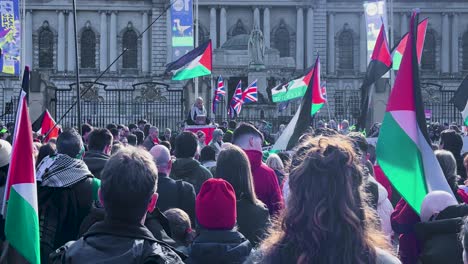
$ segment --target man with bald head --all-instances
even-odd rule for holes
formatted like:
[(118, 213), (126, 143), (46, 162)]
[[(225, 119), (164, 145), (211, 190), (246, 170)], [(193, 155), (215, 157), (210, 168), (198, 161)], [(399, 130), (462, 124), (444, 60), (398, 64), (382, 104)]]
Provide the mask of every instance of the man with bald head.
[(195, 214), (195, 190), (192, 184), (181, 180), (176, 181), (169, 177), (172, 166), (172, 159), (169, 151), (164, 145), (157, 145), (151, 148), (150, 152), (157, 167), (158, 171), (158, 186), (157, 191), (159, 195), (157, 207), (162, 211), (165, 211), (171, 208), (179, 208), (185, 211), (189, 216), (194, 226)]

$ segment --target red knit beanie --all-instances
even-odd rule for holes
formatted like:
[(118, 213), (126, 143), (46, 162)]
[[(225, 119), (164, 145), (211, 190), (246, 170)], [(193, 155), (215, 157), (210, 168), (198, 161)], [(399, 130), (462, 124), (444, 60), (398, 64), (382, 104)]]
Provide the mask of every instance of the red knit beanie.
[(204, 182), (196, 199), (196, 215), (198, 222), (203, 228), (210, 229), (232, 229), (235, 225), (237, 216), (236, 215), (236, 196), (233, 187), (226, 180), (213, 178)]

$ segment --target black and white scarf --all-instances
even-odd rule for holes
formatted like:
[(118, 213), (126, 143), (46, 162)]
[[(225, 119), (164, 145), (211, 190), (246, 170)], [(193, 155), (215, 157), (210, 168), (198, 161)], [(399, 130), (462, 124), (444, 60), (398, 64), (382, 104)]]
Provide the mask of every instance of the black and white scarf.
[(67, 187), (71, 186), (80, 181), (92, 175), (87, 166), (81, 159), (75, 159), (63, 154), (56, 154), (58, 155), (49, 156), (45, 158), (39, 165), (36, 174), (36, 180), (40, 182), (41, 186), (54, 187)]

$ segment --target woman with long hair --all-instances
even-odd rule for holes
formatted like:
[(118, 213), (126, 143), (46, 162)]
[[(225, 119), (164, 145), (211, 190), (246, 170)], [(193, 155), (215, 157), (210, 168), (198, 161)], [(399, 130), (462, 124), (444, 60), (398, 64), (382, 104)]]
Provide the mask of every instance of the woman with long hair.
[(290, 192), (286, 208), (282, 216), (272, 229), (268, 238), (263, 242), (257, 255), (252, 257), (252, 262), (267, 263), (316, 263), (329, 264), (352, 263), (401, 263), (387, 250), (389, 247), (384, 236), (378, 230), (375, 214), (367, 205), (363, 184), (362, 168), (349, 140), (342, 136), (318, 137), (306, 140), (299, 145), (293, 158), (289, 178), (289, 184)]
[(240, 232), (255, 246), (264, 236), (269, 223), (269, 212), (265, 205), (256, 197), (249, 161), (247, 156), (242, 149), (234, 145), (231, 145), (221, 151), (218, 157), (217, 162), (215, 177), (224, 179), (232, 185), (236, 194), (237, 200), (237, 224)]

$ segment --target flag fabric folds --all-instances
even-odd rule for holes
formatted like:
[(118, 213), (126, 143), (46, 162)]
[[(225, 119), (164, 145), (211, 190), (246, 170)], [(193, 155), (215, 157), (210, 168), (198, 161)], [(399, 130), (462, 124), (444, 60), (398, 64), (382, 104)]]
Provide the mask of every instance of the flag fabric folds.
[(33, 158), (33, 151), (32, 128), (28, 111), (27, 98), (29, 83), (29, 69), (27, 66), (24, 71), (23, 82), (23, 89), (20, 96), (16, 118), (16, 125), (13, 137), (13, 145), (11, 159), (7, 179), (4, 197), (3, 210), (5, 217), (5, 233), (6, 239), (13, 248), (26, 260), (30, 263), (40, 263), (38, 206), (34, 159)]
[(224, 85), (224, 81), (221, 75), (220, 77), (219, 75), (217, 87), (214, 92), (213, 103), (212, 107), (212, 111), (215, 115), (217, 107), (218, 104), (225, 95), (226, 93)]
[(232, 119), (238, 116), (239, 115), (242, 108), (243, 101), (242, 100), (242, 94), (243, 96), (242, 87), (242, 81), (240, 80), (237, 86), (234, 94), (232, 98), (228, 109), (228, 113), (231, 119)]
[(242, 99), (243, 103), (250, 103), (257, 102), (258, 100), (258, 95), (257, 80), (256, 80), (250, 84), (243, 93), (242, 95)]
[(48, 142), (51, 138), (56, 138), (58, 137), (60, 133), (60, 129), (56, 124), (56, 123), (47, 109), (41, 115), (32, 125), (32, 129), (36, 132), (43, 135), (48, 135), (46, 136), (48, 137), (44, 138), (44, 142)]
[(172, 73), (172, 80), (185, 80), (203, 76), (211, 74), (212, 68), (212, 47), (211, 40), (210, 40), (191, 51), (177, 60), (167, 65), (166, 68), (165, 74), (169, 74)]
[(467, 75), (460, 85), (454, 95), (452, 99), (450, 100), (461, 113), (463, 118), (464, 125), (468, 127), (468, 77)]
[(271, 151), (277, 151), (290, 150), (295, 147), (299, 139), (310, 126), (312, 122), (312, 115), (316, 113), (320, 109), (319, 104), (323, 105), (324, 100), (322, 96), (318, 98), (314, 98), (314, 96), (319, 95), (320, 87), (320, 60), (318, 56), (311, 72), (311, 80), (303, 97), (300, 105), (294, 116), (273, 146)]
[(287, 101), (298, 98), (301, 98), (305, 93), (310, 82), (312, 76), (313, 68), (311, 68), (305, 75), (301, 77), (291, 81), (285, 84), (282, 84), (272, 89), (272, 101), (275, 103)]
[(377, 145), (377, 157), (378, 163), (392, 184), (410, 206), (419, 214), (422, 202), (427, 193), (436, 190), (445, 191), (453, 195), (439, 164), (432, 150), (427, 130), (422, 99), (416, 50), (416, 39), (415, 35), (416, 29), (417, 13), (413, 12), (410, 23), (411, 27), (401, 65), (388, 101), (387, 108), (381, 128)]
[[(400, 40), (392, 52), (392, 62), (393, 60), (392, 69), (395, 70), (399, 70), (399, 69), (401, 62), (402, 57), (406, 47), (406, 43), (408, 38), (408, 34), (407, 32)], [(418, 24), (417, 35), (417, 50), (418, 62), (420, 65), (421, 61), (422, 53), (425, 40), (426, 33), (428, 24), (428, 20), (427, 18), (423, 20)]]
[(357, 125), (358, 129), (362, 130), (366, 128), (367, 117), (368, 115), (371, 92), (372, 85), (386, 73), (389, 71), (392, 65), (392, 59), (388, 45), (385, 28), (384, 24), (382, 23), (371, 58), (370, 62), (367, 69), (366, 75), (360, 90), (361, 92), (361, 97), (360, 114)]

